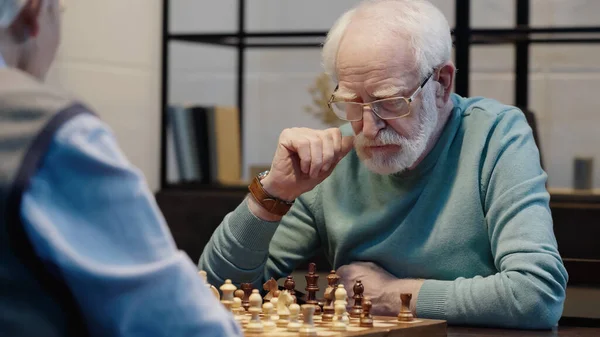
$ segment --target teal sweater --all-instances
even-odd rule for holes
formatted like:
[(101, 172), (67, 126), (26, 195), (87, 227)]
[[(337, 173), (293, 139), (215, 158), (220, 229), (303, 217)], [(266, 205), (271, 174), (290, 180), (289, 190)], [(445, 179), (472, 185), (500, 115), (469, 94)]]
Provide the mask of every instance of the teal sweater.
[[(261, 290), (263, 281), (271, 277), (278, 279), (291, 273), (297, 265), (322, 250), (334, 268), (356, 261), (373, 261), (398, 278), (425, 278), (415, 308), (419, 317), (447, 320), (449, 324), (464, 324), (522, 328), (548, 328), (556, 325), (562, 313), (568, 276), (558, 251), (549, 204), (549, 194), (545, 187), (547, 177), (540, 165), (540, 157), (529, 126), (521, 111), (493, 100), (481, 98), (466, 99), (454, 94), (452, 98), (455, 106), (437, 144), (417, 168), (405, 173), (387, 176), (370, 173), (352, 150), (337, 166), (331, 176), (311, 191), (301, 196), (286, 216), (278, 223), (262, 221), (251, 214), (245, 202), (227, 216), (214, 233), (199, 260), (199, 268), (206, 270), (210, 281), (220, 285), (227, 277), (235, 282), (251, 282)], [(342, 130), (348, 134), (351, 130), (345, 125)]]

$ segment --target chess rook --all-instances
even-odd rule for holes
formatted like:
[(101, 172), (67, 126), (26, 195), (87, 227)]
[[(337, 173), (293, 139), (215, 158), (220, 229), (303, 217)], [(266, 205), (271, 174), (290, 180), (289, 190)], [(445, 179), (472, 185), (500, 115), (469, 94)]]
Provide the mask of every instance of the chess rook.
[(404, 322), (413, 321), (414, 317), (410, 309), (410, 303), (412, 296), (412, 294), (407, 293), (403, 293), (400, 295), (401, 301), (401, 308), (400, 312), (397, 317), (398, 322)]
[(317, 332), (316, 328), (314, 324), (314, 315), (315, 311), (318, 306), (313, 304), (305, 304), (300, 308), (302, 309), (303, 321), (304, 322), (299, 330), (300, 336), (317, 336)]

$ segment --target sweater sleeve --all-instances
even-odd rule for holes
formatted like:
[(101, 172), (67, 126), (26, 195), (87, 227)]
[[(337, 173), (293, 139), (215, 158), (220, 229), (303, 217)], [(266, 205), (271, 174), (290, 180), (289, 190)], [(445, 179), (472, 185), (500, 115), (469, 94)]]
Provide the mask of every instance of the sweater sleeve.
[(549, 204), (549, 195), (545, 186), (547, 176), (541, 167), (539, 153), (534, 141), (532, 132), (521, 111), (509, 110), (499, 115), (488, 139), (487, 154), (482, 160), (481, 190), (491, 250), (498, 273), (487, 277), (461, 278), (451, 281), (426, 280), (420, 290), (417, 303), (417, 316), (446, 319), (450, 324), (464, 324), (537, 329), (551, 328), (556, 325), (562, 313), (568, 276), (558, 251)]
[(287, 214), (278, 222), (270, 222), (261, 220), (250, 212), (246, 199), (233, 211), (227, 215), (223, 221), (213, 234), (200, 257), (198, 267), (207, 272), (208, 282), (218, 287), (227, 279), (231, 279), (234, 284), (245, 282), (253, 284), (254, 288), (262, 289), (262, 283), (272, 277), (276, 279), (289, 275), (299, 263), (312, 255), (320, 246), (319, 240), (313, 215), (309, 207), (313, 200), (314, 193), (311, 191), (298, 198)]

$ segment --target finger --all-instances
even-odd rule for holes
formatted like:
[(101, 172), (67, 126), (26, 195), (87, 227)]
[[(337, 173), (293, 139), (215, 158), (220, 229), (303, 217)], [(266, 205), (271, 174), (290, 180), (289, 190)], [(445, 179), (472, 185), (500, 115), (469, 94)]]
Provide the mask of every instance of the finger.
[(334, 128), (330, 133), (333, 140), (334, 146), (335, 159), (337, 160), (340, 155), (342, 151), (342, 137), (341, 132), (339, 128)]
[(310, 144), (310, 155), (311, 159), (310, 166), (310, 172), (309, 174), (311, 178), (317, 177), (322, 167), (323, 161), (323, 143), (320, 137), (314, 135), (309, 138)]
[(297, 154), (300, 160), (300, 169), (304, 174), (308, 174), (310, 169), (311, 161), (311, 153), (310, 142), (308, 138), (302, 136), (298, 138), (291, 138), (282, 144), (288, 149), (288, 150)]
[(343, 136), (341, 140), (341, 150), (338, 154), (337, 157), (338, 162), (342, 159), (353, 149), (354, 145), (354, 136)]
[(323, 143), (323, 161), (322, 172), (327, 172), (331, 167), (334, 163), (335, 159), (334, 139), (330, 133), (322, 133), (320, 136)]

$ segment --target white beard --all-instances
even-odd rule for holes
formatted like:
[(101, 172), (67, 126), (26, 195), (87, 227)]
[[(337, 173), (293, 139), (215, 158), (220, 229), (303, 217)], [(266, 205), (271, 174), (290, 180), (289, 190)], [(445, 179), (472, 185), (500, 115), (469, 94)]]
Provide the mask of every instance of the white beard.
[[(421, 121), (417, 134), (413, 139), (409, 139), (398, 134), (395, 130), (388, 126), (384, 129), (380, 131), (375, 140), (366, 139), (362, 133), (356, 134), (354, 144), (358, 156), (367, 167), (370, 170), (378, 174), (387, 175), (401, 172), (413, 166), (426, 149), (428, 142), (436, 127), (438, 120), (438, 112), (435, 100), (435, 93), (434, 86), (428, 86), (429, 89), (423, 88), (422, 95), (423, 99), (421, 115), (420, 114)], [(396, 154), (392, 156), (380, 153), (371, 153), (370, 157), (363, 149), (367, 146), (374, 146), (376, 145), (398, 145), (400, 148)]]

